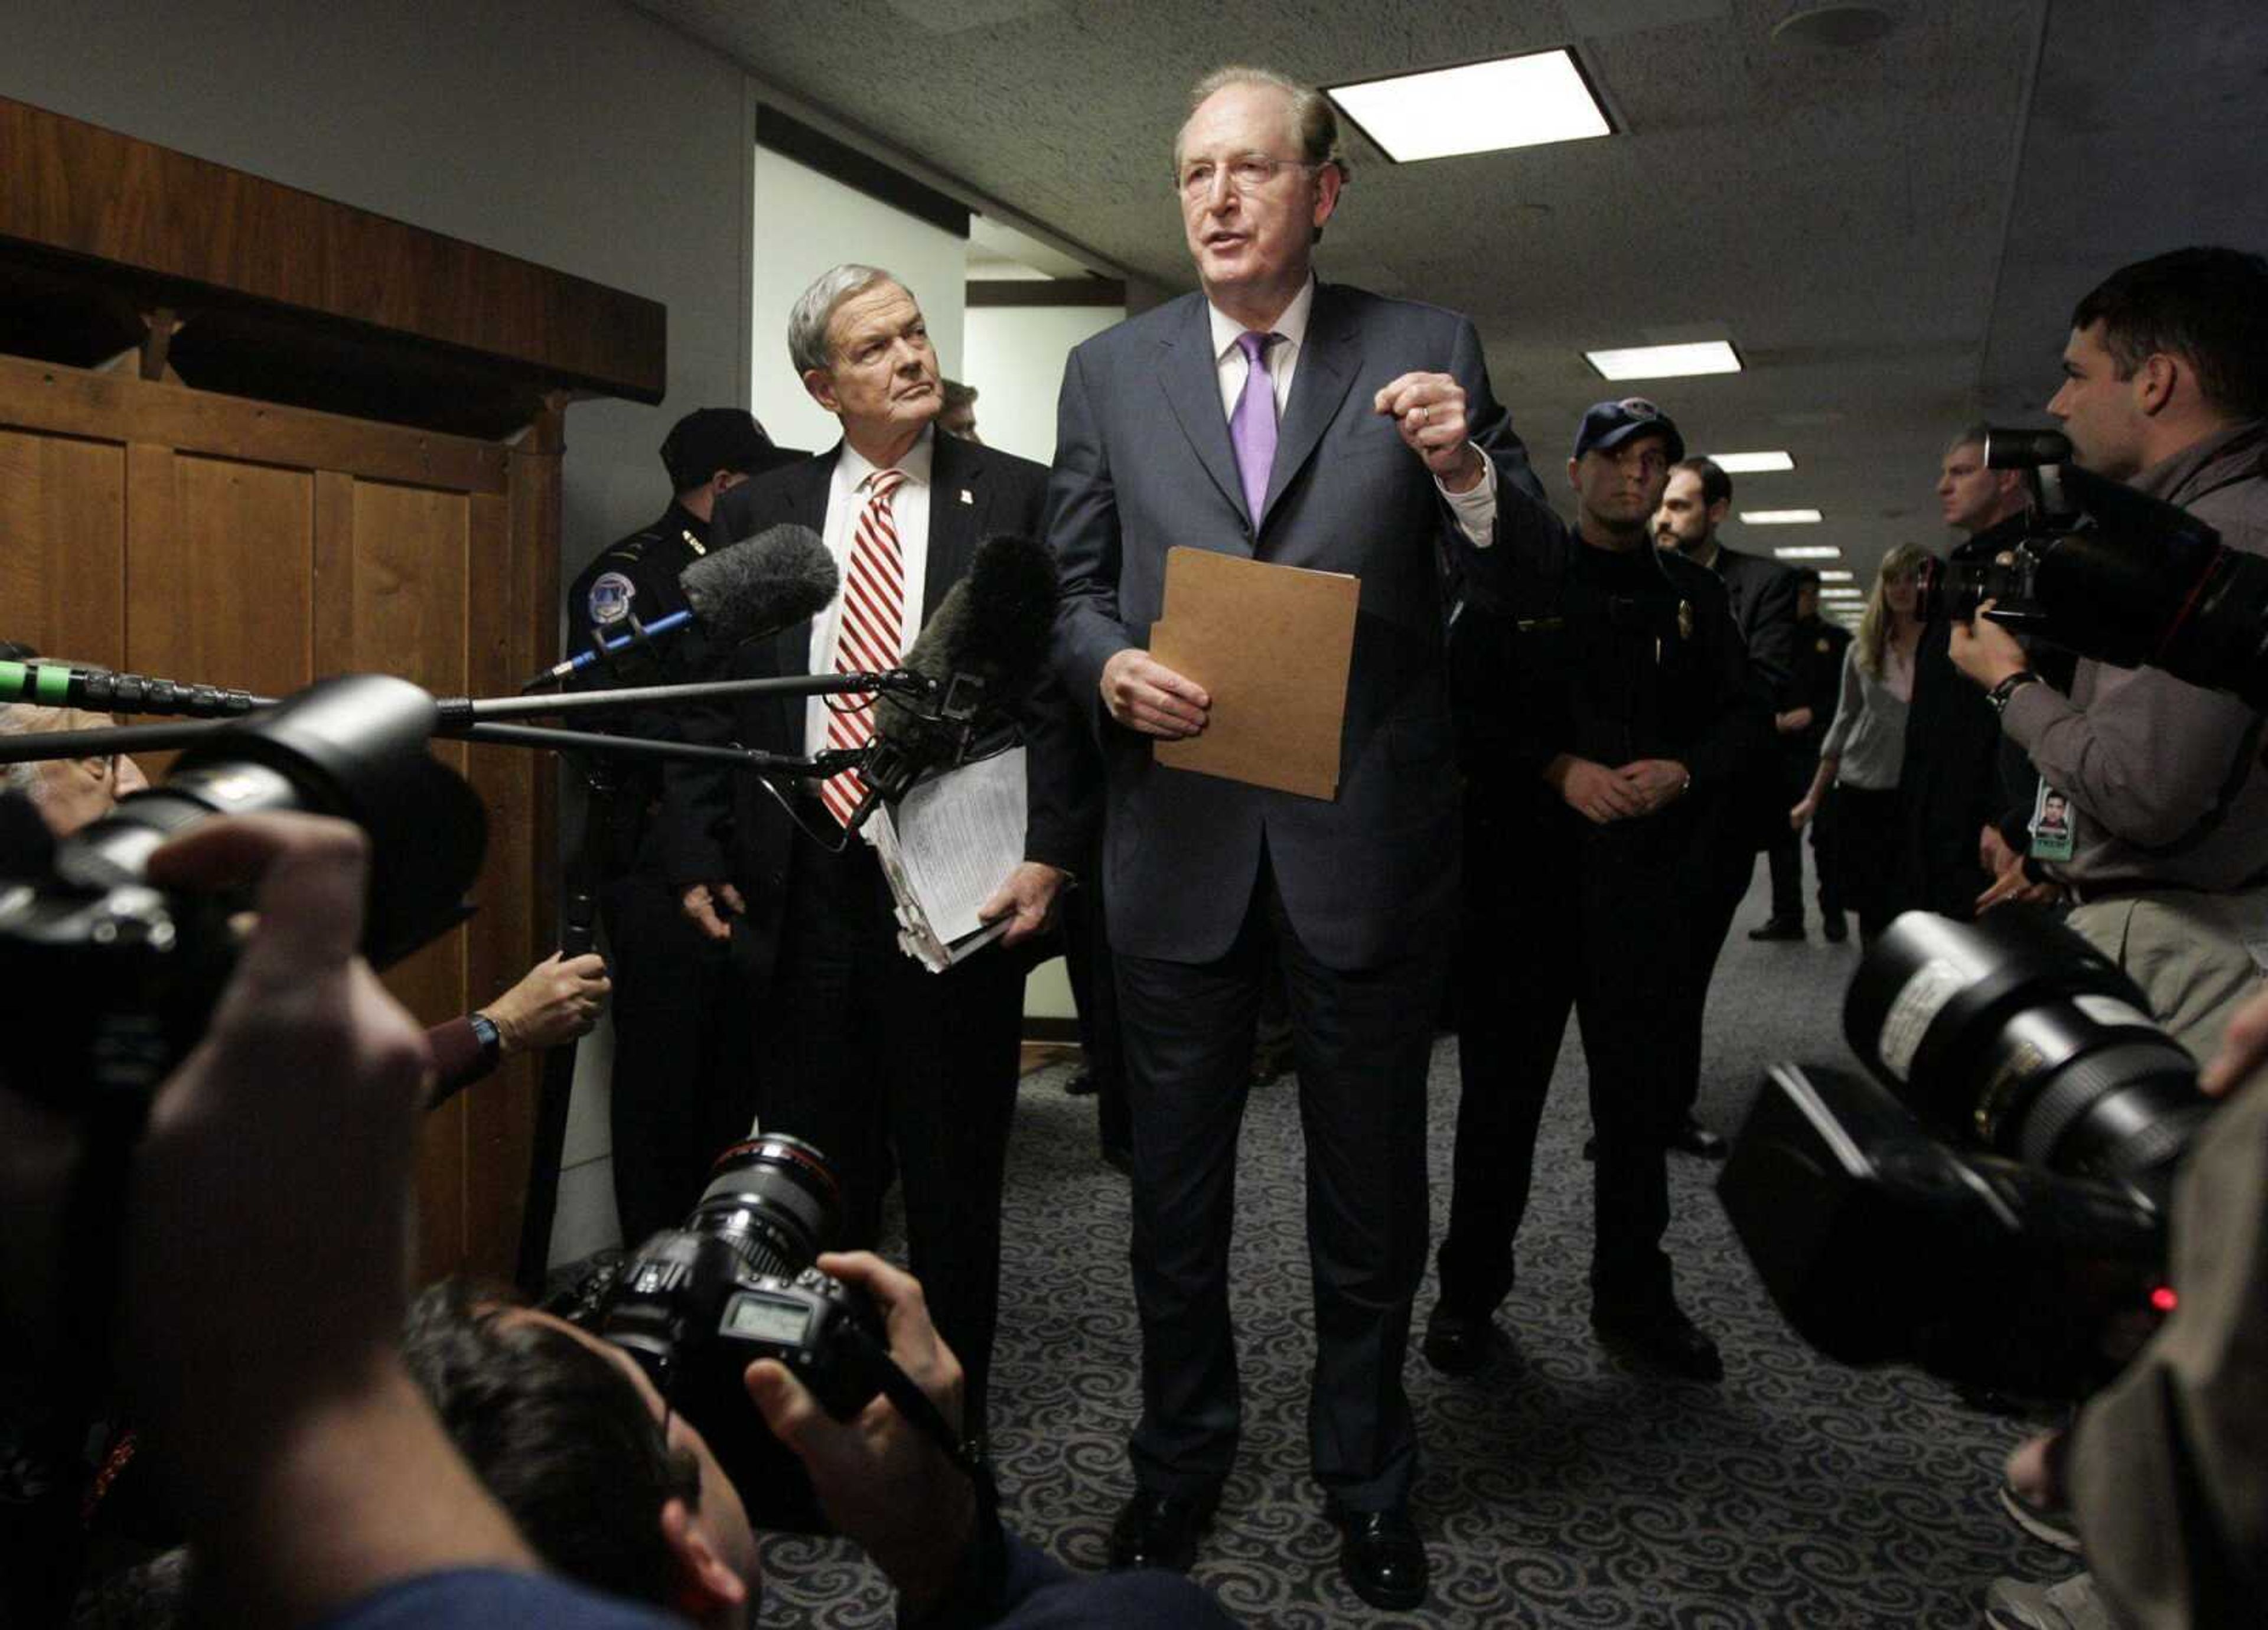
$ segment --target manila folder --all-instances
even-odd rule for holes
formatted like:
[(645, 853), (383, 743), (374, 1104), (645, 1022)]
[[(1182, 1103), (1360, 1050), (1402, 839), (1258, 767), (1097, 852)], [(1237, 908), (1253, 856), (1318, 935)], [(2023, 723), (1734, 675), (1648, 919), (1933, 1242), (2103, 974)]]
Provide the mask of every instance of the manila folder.
[(1162, 765), (1325, 800), (1335, 798), (1339, 778), (1342, 731), (1360, 583), (1353, 575), (1295, 568), (1204, 549), (1178, 546), (1168, 551), (1161, 619), (1152, 628), (1151, 655), (1204, 689), (1211, 701), (1206, 729), (1196, 737), (1154, 743), (1155, 760)]

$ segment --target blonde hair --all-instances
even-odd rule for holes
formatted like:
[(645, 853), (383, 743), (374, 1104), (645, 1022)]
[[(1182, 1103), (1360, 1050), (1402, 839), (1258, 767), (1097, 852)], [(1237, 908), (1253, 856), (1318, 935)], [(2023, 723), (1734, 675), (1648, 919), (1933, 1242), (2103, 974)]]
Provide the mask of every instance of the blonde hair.
[(1920, 545), (1909, 542), (1896, 547), (1882, 560), (1860, 621), (1854, 643), (1854, 658), (1862, 670), (1871, 677), (1881, 678), (1893, 613), (1887, 603), (1885, 587), (1891, 579), (1912, 577), (1931, 555)]

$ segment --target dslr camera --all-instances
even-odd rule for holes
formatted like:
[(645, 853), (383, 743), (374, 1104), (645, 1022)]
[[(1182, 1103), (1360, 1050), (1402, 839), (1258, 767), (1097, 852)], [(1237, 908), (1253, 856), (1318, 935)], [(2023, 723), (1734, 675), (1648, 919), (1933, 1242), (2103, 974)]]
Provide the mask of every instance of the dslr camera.
[(1917, 612), (1967, 623), (1986, 599), (1996, 602), (1992, 620), (2080, 654), (2120, 667), (2155, 666), (2198, 687), (2230, 691), (2255, 707), (2268, 711), (2268, 560), (2228, 549), (2213, 527), (2178, 508), (2075, 466), (2069, 441), (2058, 431), (1993, 430), (1988, 433), (1984, 456), (1989, 468), (2026, 470), (2031, 503), (2016, 535), (1986, 559), (1926, 564)]
[(1911, 1363), (1950, 1382), (2043, 1402), (2075, 1401), (2110, 1380), (2176, 1303), (2165, 1279), (2167, 1213), (2174, 1169), (2213, 1105), (2198, 1091), (2195, 1061), (2149, 1019), (2142, 994), (2113, 963), (2037, 909), (2009, 904), (1970, 925), (1918, 911), (1901, 915), (1868, 949), (1845, 997), (1845, 1036), (1874, 1079), (1838, 1067), (1781, 1064), (1771, 1071), (1719, 1180), (1719, 1199), (1773, 1300), (1798, 1333), (1826, 1356), (1846, 1364)]
[(798, 1138), (776, 1133), (758, 1135), (725, 1149), (714, 1162), (708, 1185), (681, 1228), (660, 1231), (577, 1286), (554, 1311), (633, 1355), (666, 1401), (697, 1424), (762, 1526), (812, 1532), (829, 1531), (800, 1462), (769, 1433), (741, 1383), (748, 1364), (768, 1357), (785, 1364), (836, 1420), (849, 1420), (886, 1388), (896, 1373), (878, 1316), (866, 1297), (812, 1265), (840, 1221), (840, 1183), (821, 1151)]

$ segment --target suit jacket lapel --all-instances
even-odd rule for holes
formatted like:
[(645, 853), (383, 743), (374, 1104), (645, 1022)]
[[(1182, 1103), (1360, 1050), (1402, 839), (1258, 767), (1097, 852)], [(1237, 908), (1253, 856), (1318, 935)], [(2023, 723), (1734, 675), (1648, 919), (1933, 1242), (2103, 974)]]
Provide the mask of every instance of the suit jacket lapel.
[[(981, 483), (986, 468), (983, 451), (940, 431), (935, 431), (929, 505), (929, 525), (922, 618), (924, 624), (933, 616), (944, 594), (968, 573), (977, 539), (977, 525), (988, 497)], [(961, 501), (964, 490), (971, 496), (969, 504)]]
[[(840, 442), (828, 454), (820, 455), (792, 469), (783, 483), (784, 522), (806, 526), (824, 538), (829, 488), (842, 449)], [(783, 631), (776, 637), (777, 672), (785, 676), (810, 673), (811, 624), (808, 619)], [(802, 698), (783, 698), (783, 704), (791, 717), (800, 721)]]
[(1319, 284), (1311, 308), (1307, 336), (1296, 366), (1256, 534), (1300, 468), (1312, 456), (1325, 431), (1334, 420), (1359, 369), (1359, 342), (1329, 286)]
[(1160, 380), (1167, 400), (1202, 468), (1237, 513), (1243, 513), (1245, 505), (1220, 394), (1219, 372), (1212, 350), (1208, 307), (1202, 296), (1190, 297), (1189, 318), (1160, 353)]

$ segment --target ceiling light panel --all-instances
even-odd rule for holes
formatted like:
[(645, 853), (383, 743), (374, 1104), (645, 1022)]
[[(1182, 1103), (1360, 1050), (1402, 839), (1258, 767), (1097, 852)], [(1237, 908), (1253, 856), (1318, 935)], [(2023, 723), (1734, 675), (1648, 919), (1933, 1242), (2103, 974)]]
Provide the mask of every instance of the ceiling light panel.
[(1558, 49), (1329, 88), (1326, 94), (1392, 160), (1398, 163), (1601, 137), (1614, 129), (1569, 49)]
[(1747, 525), (1784, 525), (1816, 524), (1823, 520), (1821, 511), (1810, 508), (1748, 511), (1739, 512), (1739, 520)]
[(1821, 570), (1818, 574), (1822, 583), (1846, 583), (1854, 580), (1854, 573), (1849, 570), (1837, 569)]
[(1826, 545), (1777, 547), (1771, 551), (1776, 557), (1785, 560), (1824, 560), (1840, 558), (1841, 551), (1838, 546)]
[(1733, 346), (1726, 341), (1710, 341), (1585, 351), (1585, 358), (1600, 374), (1610, 382), (1740, 372), (1743, 366)]
[(1796, 468), (1793, 455), (1783, 450), (1713, 454), (1707, 455), (1729, 475), (1791, 471)]

